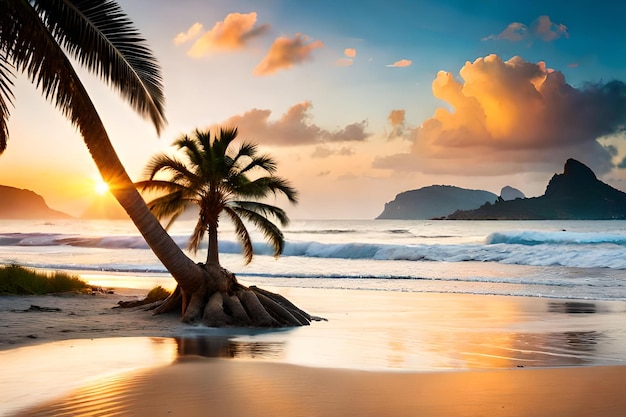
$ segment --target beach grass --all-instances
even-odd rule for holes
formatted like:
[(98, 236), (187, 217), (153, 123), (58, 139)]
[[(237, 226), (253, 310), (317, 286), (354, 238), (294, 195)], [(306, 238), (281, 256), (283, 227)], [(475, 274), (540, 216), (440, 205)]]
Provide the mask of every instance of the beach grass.
[(73, 292), (82, 292), (86, 291), (90, 288), (89, 284), (75, 275), (60, 271), (40, 271), (13, 264), (7, 265), (0, 265), (0, 294), (25, 295), (40, 295), (52, 293)]
[(144, 301), (147, 303), (150, 303), (163, 300), (170, 296), (171, 292), (168, 290), (159, 285), (158, 285), (154, 287), (148, 292), (148, 293)]

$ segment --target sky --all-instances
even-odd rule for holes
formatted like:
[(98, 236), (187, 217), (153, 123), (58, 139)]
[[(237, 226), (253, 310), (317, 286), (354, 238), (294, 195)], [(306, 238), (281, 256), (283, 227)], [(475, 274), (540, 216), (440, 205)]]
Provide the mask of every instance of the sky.
[[(562, 171), (567, 158), (574, 158), (591, 167), (600, 179), (626, 192), (626, 24), (626, 3), (612, 0), (526, 1), (473, 0), (401, 1), (187, 0), (121, 0), (120, 4), (141, 31), (162, 66), (168, 125), (159, 137), (151, 124), (133, 112), (112, 90), (88, 73), (80, 72), (124, 165), (134, 180), (141, 180), (147, 160), (157, 152), (171, 152), (171, 143), (182, 134), (191, 134), (195, 128), (238, 127), (240, 138), (255, 142), (278, 161), (277, 175), (289, 179), (299, 192), (299, 204), (295, 207), (278, 200), (292, 219), (374, 219), (399, 192), (436, 184), (499, 192), (506, 185), (520, 189), (527, 197), (542, 195), (551, 176)], [(17, 77), (7, 150), (0, 158), (0, 184), (30, 189), (42, 195), (51, 207), (78, 216), (96, 197), (94, 185), (99, 175), (78, 133), (24, 76)]]

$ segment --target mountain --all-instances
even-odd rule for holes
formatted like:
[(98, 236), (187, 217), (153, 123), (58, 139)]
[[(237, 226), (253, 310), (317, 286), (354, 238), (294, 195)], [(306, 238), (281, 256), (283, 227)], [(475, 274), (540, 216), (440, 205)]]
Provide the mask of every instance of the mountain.
[(0, 219), (64, 219), (71, 218), (72, 216), (50, 208), (46, 203), (43, 197), (30, 190), (14, 188), (14, 187), (0, 185)]
[(418, 219), (431, 219), (446, 216), (456, 210), (467, 210), (479, 207), (487, 202), (495, 202), (499, 197), (490, 192), (482, 190), (472, 190), (446, 185), (433, 185), (414, 190), (408, 191), (398, 194), (393, 201), (386, 203), (383, 212), (375, 219), (405, 219), (409, 220)]
[(520, 220), (543, 219), (568, 220), (587, 220), (626, 219), (626, 194), (597, 179), (592, 170), (577, 160), (568, 159), (565, 164), (563, 173), (554, 175), (549, 182), (544, 195), (538, 197), (506, 201), (500, 200), (493, 204), (488, 203), (475, 210), (460, 210), (448, 216), (447, 219), (456, 220)]
[(506, 201), (525, 198), (525, 195), (519, 190), (515, 188), (508, 186), (506, 186), (501, 189), (500, 196), (502, 199)]

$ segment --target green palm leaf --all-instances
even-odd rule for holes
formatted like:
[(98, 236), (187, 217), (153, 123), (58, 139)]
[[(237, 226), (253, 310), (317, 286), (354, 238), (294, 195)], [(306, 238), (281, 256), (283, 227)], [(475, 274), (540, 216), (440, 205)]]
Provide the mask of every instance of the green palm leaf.
[[(155, 81), (160, 79), (160, 71), (154, 59), (145, 46), (128, 20), (120, 19), (121, 10), (114, 2), (106, 1), (102, 9), (94, 8), (95, 17), (89, 10), (101, 2), (60, 0), (34, 1), (0, 0), (0, 50), (5, 53), (6, 61), (14, 66), (17, 71), (26, 73), (34, 84), (41, 90), (45, 98), (52, 100), (57, 108), (79, 129), (85, 138), (98, 134), (101, 123), (90, 99), (72, 65), (61, 47), (62, 43), (76, 55), (85, 54), (96, 54), (100, 59), (91, 58), (78, 61), (117, 88), (121, 93), (141, 115), (150, 117), (158, 132), (164, 124), (161, 84)], [(106, 17), (114, 17), (113, 30), (120, 30), (122, 40), (101, 40), (102, 49), (94, 52), (81, 49), (90, 46), (79, 39), (82, 35), (87, 39), (112, 35), (110, 28), (106, 28)], [(106, 62), (107, 57), (113, 61), (106, 70), (104, 63), (99, 71), (96, 62)], [(88, 22), (77, 23), (74, 18), (83, 16)], [(73, 27), (75, 23), (81, 25), (80, 37)], [(67, 18), (69, 22), (62, 22), (62, 18)], [(131, 47), (132, 42), (137, 44), (136, 48)]]
[(4, 56), (0, 55), (0, 154), (3, 153), (6, 148), (7, 142), (9, 136), (8, 125), (8, 121), (10, 114), (9, 107), (12, 103), (13, 96), (12, 92), (13, 82), (13, 74), (12, 69), (8, 62), (4, 61)]
[(42, 17), (59, 43), (84, 67), (112, 85), (131, 105), (137, 113), (150, 118), (159, 133), (165, 124), (163, 87), (160, 70), (156, 59), (136, 28), (118, 4), (113, 1), (89, 0), (62, 0), (52, 1), (32, 0), (33, 7)]
[(244, 263), (249, 264), (252, 260), (254, 252), (251, 238), (247, 229), (244, 223), (235, 210), (230, 207), (225, 207), (224, 210), (229, 217), (232, 223), (234, 224), (237, 237), (242, 246), (242, 254), (244, 258)]
[(252, 211), (267, 218), (268, 217), (273, 217), (277, 219), (283, 226), (287, 226), (289, 223), (289, 219), (285, 211), (280, 208), (275, 206), (254, 201), (232, 201), (231, 204), (234, 207), (238, 207), (250, 211)]
[[(220, 216), (224, 213), (234, 225), (237, 237), (241, 244), (245, 262), (249, 263), (253, 256), (253, 247), (245, 222), (250, 222), (262, 232), (278, 256), (284, 248), (284, 238), (277, 226), (267, 218), (275, 218), (283, 225), (287, 225), (289, 221), (284, 209), (258, 201), (271, 194), (284, 194), (292, 204), (297, 202), (297, 191), (285, 180), (273, 175), (252, 179), (247, 176), (256, 172), (273, 173), (277, 167), (275, 161), (268, 155), (257, 156), (258, 146), (247, 141), (233, 150), (237, 135), (237, 129), (220, 129), (217, 135), (212, 136), (210, 130), (203, 131), (196, 129), (191, 136), (183, 135), (173, 143), (184, 157), (179, 159), (163, 154), (155, 155), (149, 162), (145, 170), (148, 180), (135, 184), (143, 190), (165, 194), (148, 204), (160, 219), (169, 216), (175, 220), (182, 212), (182, 208), (194, 203), (199, 206), (199, 217), (188, 243), (189, 250), (196, 251), (207, 232), (209, 239), (207, 263), (219, 263), (217, 234)], [(156, 174), (165, 179), (154, 180)]]
[(250, 210), (240, 207), (232, 207), (232, 210), (241, 218), (251, 222), (255, 227), (261, 231), (274, 250), (274, 255), (278, 256), (284, 251), (284, 236), (278, 227), (264, 216), (252, 210)]

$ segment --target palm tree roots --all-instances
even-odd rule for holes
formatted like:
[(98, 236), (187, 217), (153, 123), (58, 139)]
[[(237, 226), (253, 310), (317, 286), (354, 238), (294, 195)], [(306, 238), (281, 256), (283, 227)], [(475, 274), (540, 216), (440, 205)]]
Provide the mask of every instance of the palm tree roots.
[(182, 311), (182, 321), (189, 324), (196, 323), (205, 325), (209, 327), (247, 327), (270, 328), (303, 326), (308, 325), (313, 321), (321, 321), (326, 319), (310, 315), (296, 306), (283, 296), (254, 286), (247, 287), (238, 283), (234, 274), (219, 266), (201, 265), (206, 269), (209, 276), (203, 285), (193, 291), (185, 291), (178, 285), (172, 294), (157, 307), (154, 314), (160, 314), (175, 311)]

